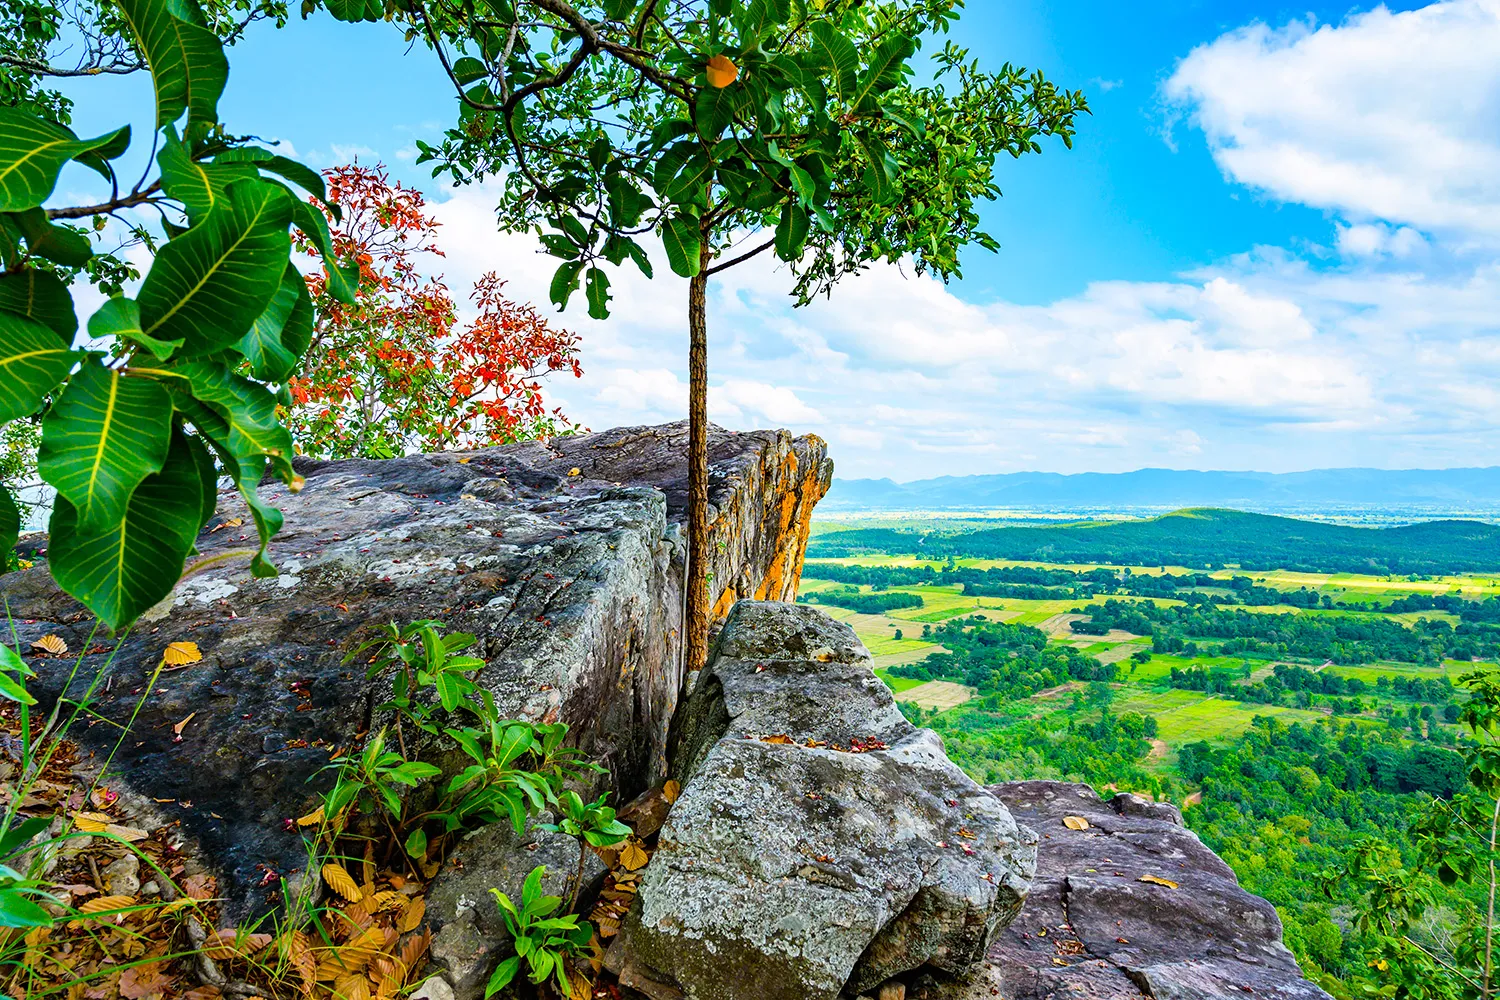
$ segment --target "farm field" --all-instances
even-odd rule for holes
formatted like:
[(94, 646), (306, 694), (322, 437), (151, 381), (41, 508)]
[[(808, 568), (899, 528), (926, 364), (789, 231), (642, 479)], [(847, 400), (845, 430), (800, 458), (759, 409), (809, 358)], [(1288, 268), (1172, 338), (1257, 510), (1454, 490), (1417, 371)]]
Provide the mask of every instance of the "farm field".
[[(1070, 623), (1088, 617), (1088, 609), (1111, 598), (1038, 600), (965, 594), (961, 585), (928, 584), (884, 587), (877, 593), (909, 595), (922, 603), (873, 615), (821, 604), (823, 612), (849, 623), (874, 656), (878, 673), (902, 702), (940, 713), (974, 701), (977, 691), (950, 681), (924, 680), (891, 671), (920, 665), (932, 653), (946, 651), (936, 636), (941, 624), (962, 618), (1031, 626), (1041, 630), (1052, 645), (1069, 647), (1117, 670), (1108, 710), (1154, 717), (1161, 749), (1147, 765), (1155, 770), (1172, 767), (1179, 747), (1198, 740), (1230, 740), (1249, 730), (1257, 717), (1272, 717), (1286, 724), (1329, 719), (1333, 713), (1329, 704), (1276, 704), (1236, 699), (1232, 692), (1208, 693), (1171, 687), (1172, 672), (1202, 669), (1229, 673), (1239, 685), (1273, 680), (1277, 666), (1295, 665), (1314, 673), (1327, 670), (1342, 679), (1362, 682), (1369, 688), (1355, 717), (1371, 725), (1384, 724), (1378, 713), (1406, 713), (1412, 703), (1389, 695), (1395, 679), (1452, 680), (1482, 664), (1450, 660), (1439, 666), (1385, 660), (1355, 665), (1328, 665), (1320, 658), (1214, 654), (1215, 647), (1195, 653), (1152, 653), (1152, 638), (1116, 629), (1099, 636), (1076, 633)], [(1232, 576), (1247, 575), (1260, 587), (1290, 591), (1310, 588), (1350, 605), (1416, 594), (1461, 594), (1474, 600), (1500, 593), (1500, 585), (1489, 576), (1449, 576), (1416, 581), (1354, 574), (1273, 571), (1242, 574), (1229, 568), (1208, 574), (1228, 585)], [(951, 562), (896, 556), (874, 555), (807, 562), (802, 594), (876, 594), (874, 587), (843, 584), (819, 576), (819, 566), (930, 567), (939, 572)], [(1458, 615), (1437, 611), (1391, 614), (1343, 609), (1306, 608), (1285, 604), (1243, 608), (1256, 614), (1395, 622), (1411, 628), (1421, 620), (1458, 625)], [(1040, 716), (1078, 707), (1084, 683), (1058, 685), (1009, 707), (1025, 715)], [(1098, 564), (1072, 564), (956, 558), (950, 565), (979, 569), (1010, 566), (1076, 572), (1099, 568)], [(1184, 602), (1167, 598), (1115, 595), (1112, 599), (1173, 607)], [(1160, 575), (1161, 566), (1132, 566), (1131, 574)], [(1166, 572), (1189, 573), (1185, 567), (1166, 567)]]

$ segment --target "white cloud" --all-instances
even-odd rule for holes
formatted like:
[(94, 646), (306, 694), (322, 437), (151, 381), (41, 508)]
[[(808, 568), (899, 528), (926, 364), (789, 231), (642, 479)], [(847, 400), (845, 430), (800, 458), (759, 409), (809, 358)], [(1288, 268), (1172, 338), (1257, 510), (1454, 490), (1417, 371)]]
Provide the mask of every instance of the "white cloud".
[(1190, 119), (1205, 132), (1216, 160), (1229, 177), (1281, 199), (1336, 211), (1358, 220), (1374, 219), (1492, 240), (1500, 235), (1500, 81), (1500, 0), (1445, 0), (1417, 10), (1394, 13), (1383, 6), (1351, 16), (1337, 27), (1299, 20), (1278, 29), (1256, 22), (1198, 47), (1182, 60), (1164, 87), (1168, 99), (1187, 109)]

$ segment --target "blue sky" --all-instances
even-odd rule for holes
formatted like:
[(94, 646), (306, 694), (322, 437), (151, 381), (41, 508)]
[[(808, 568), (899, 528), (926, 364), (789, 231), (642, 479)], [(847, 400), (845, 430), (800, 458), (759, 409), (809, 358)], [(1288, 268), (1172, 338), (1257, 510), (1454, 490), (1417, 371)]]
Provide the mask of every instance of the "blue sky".
[[(780, 425), (827, 436), (843, 476), (917, 477), (1030, 469), (1115, 471), (1148, 466), (1285, 470), (1331, 466), (1424, 467), (1499, 464), (1500, 282), (1500, 0), (1461, 0), (1383, 7), (1236, 2), (1056, 3), (973, 0), (958, 35), (985, 63), (1020, 62), (1088, 93), (1095, 114), (1081, 121), (1076, 145), (1000, 165), (1003, 199), (984, 212), (1002, 252), (968, 254), (964, 280), (947, 286), (879, 267), (810, 309), (790, 309), (788, 276), (770, 263), (729, 272), (711, 298), (711, 415), (731, 427)], [(233, 51), (223, 117), (235, 129), (283, 139), (311, 165), (380, 160), (433, 197), (449, 256), (444, 268), (454, 289), (492, 268), (510, 276), (512, 293), (545, 303), (548, 267), (527, 240), (493, 232), (493, 190), (439, 186), (411, 162), (413, 139), (439, 135), (455, 105), (433, 59), (385, 25), (342, 26), (321, 15), (279, 31), (261, 26)], [(601, 325), (572, 310), (563, 318), (584, 336), (586, 378), (555, 387), (568, 412), (592, 427), (673, 419), (685, 411), (685, 324), (681, 283), (621, 280), (613, 320)], [(87, 81), (75, 86), (80, 132), (150, 114), (148, 81)]]

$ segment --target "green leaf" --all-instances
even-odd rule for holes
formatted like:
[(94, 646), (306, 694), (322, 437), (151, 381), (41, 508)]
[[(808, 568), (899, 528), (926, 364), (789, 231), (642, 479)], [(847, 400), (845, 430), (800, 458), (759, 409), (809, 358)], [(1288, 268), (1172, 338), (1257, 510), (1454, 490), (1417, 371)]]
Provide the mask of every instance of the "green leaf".
[(915, 45), (909, 37), (897, 33), (885, 38), (870, 57), (865, 71), (849, 98), (849, 102), (854, 109), (863, 114), (874, 114), (881, 111), (875, 97), (900, 83), (905, 75), (905, 63), (915, 51)]
[(162, 471), (145, 478), (131, 496), (123, 520), (97, 533), (81, 530), (74, 507), (62, 494), (57, 497), (49, 528), (48, 567), (59, 586), (81, 602), (115, 632), (172, 592), (203, 521), (198, 520), (203, 507), (199, 472), (182, 432), (176, 431)]
[(609, 318), (610, 282), (606, 272), (596, 267), (589, 267), (586, 277), (586, 293), (589, 305), (589, 314), (592, 319), (603, 320)]
[(256, 168), (250, 165), (195, 162), (191, 157), (188, 146), (177, 138), (175, 128), (169, 127), (163, 130), (163, 145), (157, 157), (163, 190), (168, 196), (183, 203), (190, 219), (195, 224), (227, 198), (227, 187), (234, 181), (259, 178)]
[(128, 127), (88, 140), (81, 140), (68, 129), (13, 107), (0, 105), (0, 212), (17, 212), (39, 206), (51, 195), (63, 166), (69, 161), (87, 153), (116, 144), (122, 131), (128, 138)]
[(218, 469), (213, 457), (200, 435), (184, 435), (199, 475), (202, 497), (202, 506), (199, 513), (199, 524), (206, 524), (215, 514), (217, 505)]
[(419, 861), (425, 860), (428, 848), (428, 839), (425, 831), (419, 828), (413, 831), (407, 838), (404, 845), (404, 849), (409, 856)]
[(487, 984), (484, 996), (486, 1000), (510, 984), (517, 974), (521, 960), (520, 955), (514, 955), (504, 960), (496, 967)]
[(293, 210), (293, 223), (312, 241), (323, 259), (328, 281), (328, 291), (337, 299), (346, 304), (354, 304), (360, 273), (359, 265), (355, 261), (341, 267), (334, 253), (331, 236), (326, 219), (321, 211), (306, 202), (296, 201)]
[(496, 752), (496, 757), (502, 767), (508, 765), (530, 750), (534, 742), (534, 734), (530, 727), (523, 724), (512, 724), (503, 730)]
[(138, 294), (143, 333), (160, 341), (183, 341), (180, 356), (191, 357), (215, 353), (241, 339), (280, 288), (291, 247), (287, 230), (292, 216), (292, 199), (281, 185), (259, 181), (237, 181), (229, 185), (226, 197), (194, 228), (162, 247)]
[(13, 216), (25, 238), (31, 254), (56, 263), (71, 267), (80, 267), (86, 264), (93, 255), (88, 238), (71, 228), (51, 223), (42, 208), (34, 208)]
[(669, 203), (691, 205), (705, 205), (708, 195), (708, 189), (714, 173), (714, 162), (699, 149), (689, 157), (680, 170), (661, 191), (662, 199)]
[(662, 231), (662, 240), (672, 272), (684, 277), (695, 277), (701, 269), (702, 242), (698, 220), (689, 216), (677, 215), (667, 220)]
[[(285, 481), (291, 482), (295, 476), (290, 461), (293, 451), (290, 433), (277, 421), (275, 397), (264, 387), (230, 370), (221, 362), (199, 361), (179, 364), (172, 369), (189, 381), (192, 395), (199, 403), (208, 405), (221, 419), (221, 424), (211, 428), (199, 427), (209, 438), (217, 438), (221, 426), (225, 432), (223, 443), (245, 472), (264, 467), (259, 458), (268, 458)], [(197, 424), (197, 417), (185, 410), (186, 415)]]
[(78, 327), (78, 323), (71, 296), (67, 288), (55, 274), (34, 268), (25, 268), (17, 272), (0, 275), (0, 310), (27, 317), (55, 331), (65, 346), (70, 346)]
[(8, 858), (51, 825), (48, 817), (23, 818), (0, 838), (0, 858)]
[(828, 75), (834, 92), (844, 99), (855, 93), (859, 64), (857, 50), (851, 41), (826, 20), (816, 20), (811, 26), (810, 50)]
[(584, 265), (580, 260), (569, 260), (560, 265), (553, 277), (549, 291), (549, 298), (560, 310), (565, 309), (568, 301), (579, 286), (579, 277)]
[(460, 85), (466, 86), (487, 76), (488, 71), (483, 62), (473, 56), (464, 56), (455, 61), (452, 68), (454, 76)]
[[(250, 164), (259, 170), (271, 172), (300, 187), (317, 198), (319, 202), (327, 203), (326, 183), (320, 173), (295, 160), (257, 147), (237, 147), (218, 154), (214, 159), (214, 165), (241, 164)], [(338, 206), (329, 206), (336, 210)]]
[(698, 134), (710, 143), (716, 142), (748, 100), (746, 88), (737, 82), (726, 88), (709, 88), (699, 92), (694, 110), (694, 120)]
[[(156, 93), (157, 127), (162, 128), (177, 121), (186, 110), (189, 123), (217, 123), (217, 102), (227, 81), (228, 63), (217, 35), (202, 25), (202, 16), (191, 0), (119, 0), (119, 7), (134, 37), (138, 51), (144, 54), (151, 70)], [(174, 11), (188, 13), (190, 21), (174, 15)]]
[(776, 229), (775, 238), (775, 252), (780, 259), (790, 262), (801, 260), (812, 221), (804, 208), (795, 202), (789, 200), (784, 204), (780, 221)]
[(162, 470), (171, 437), (171, 401), (165, 389), (153, 380), (127, 377), (91, 359), (72, 377), (45, 417), (37, 464), (41, 476), (75, 507), (79, 530), (90, 534), (104, 531), (122, 521), (134, 490), (149, 475)]
[(23, 683), (5, 673), (0, 673), (0, 698), (28, 705), (37, 705), (37, 699), (27, 691)]
[(855, 135), (855, 141), (864, 153), (868, 166), (865, 176), (867, 186), (877, 204), (888, 204), (900, 194), (900, 187), (896, 184), (899, 166), (887, 147), (877, 136)]
[(13, 561), (13, 552), (19, 536), (20, 526), (20, 512), (15, 500), (4, 484), (0, 484), (0, 574), (9, 572)]
[(297, 268), (288, 261), (281, 285), (265, 310), (255, 321), (250, 330), (234, 347), (250, 361), (255, 378), (269, 382), (282, 382), (295, 372), (298, 360), (310, 341), (313, 321), (313, 308), (306, 284)]
[(55, 922), (53, 917), (38, 904), (25, 897), (19, 889), (7, 886), (0, 889), (0, 927), (12, 928), (49, 927)]
[(101, 339), (112, 337), (124, 338), (141, 344), (146, 347), (160, 360), (167, 360), (181, 345), (181, 341), (163, 341), (147, 336), (141, 328), (140, 311), (138, 302), (122, 297), (116, 297), (107, 301), (89, 319), (88, 330), (91, 337)]

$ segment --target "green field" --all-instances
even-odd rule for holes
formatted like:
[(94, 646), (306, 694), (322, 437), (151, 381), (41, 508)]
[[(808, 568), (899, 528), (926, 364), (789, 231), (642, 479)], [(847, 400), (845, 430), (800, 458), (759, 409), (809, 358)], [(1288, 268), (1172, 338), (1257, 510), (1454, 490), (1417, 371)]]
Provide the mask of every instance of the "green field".
[[(1151, 649), (1150, 638), (1120, 634), (1103, 637), (1074, 634), (1068, 626), (1071, 610), (1106, 600), (1031, 600), (965, 595), (958, 585), (891, 586), (886, 592), (916, 595), (923, 603), (876, 616), (824, 605), (822, 611), (849, 624), (876, 659), (877, 673), (898, 694), (906, 696), (924, 682), (889, 674), (891, 666), (919, 662), (942, 647), (921, 637), (922, 629), (966, 614), (1039, 627), (1057, 643), (1065, 643), (1105, 663), (1119, 663), (1120, 674), (1112, 712), (1139, 712), (1156, 718), (1167, 750), (1156, 763), (1171, 762), (1178, 746), (1198, 740), (1231, 738), (1246, 730), (1255, 716), (1272, 716), (1287, 722), (1316, 720), (1330, 715), (1326, 707), (1301, 708), (1236, 701), (1231, 697), (1170, 688), (1166, 682), (1173, 669), (1220, 668), (1239, 674), (1248, 663), (1250, 679), (1257, 682), (1272, 674), (1276, 661), (1260, 657), (1156, 654), (1144, 664), (1130, 660), (1132, 653)], [(1461, 592), (1473, 599), (1500, 593), (1495, 579), (1485, 576), (1448, 576), (1420, 581), (1371, 576), (1274, 571), (1247, 574), (1261, 586), (1289, 590), (1312, 588), (1352, 604), (1410, 594)], [(1358, 678), (1373, 686), (1380, 677), (1456, 677), (1481, 665), (1449, 661), (1439, 668), (1392, 662), (1326, 668), (1345, 678)], [(845, 586), (817, 577), (819, 564), (944, 567), (945, 561), (874, 555), (856, 558), (808, 561), (801, 592), (815, 593)], [(1301, 608), (1279, 605), (1250, 608), (1255, 613), (1389, 618), (1410, 625), (1420, 618), (1458, 623), (1456, 616), (1436, 611), (1380, 616), (1373, 612)], [(1007, 560), (957, 559), (956, 565), (978, 568), (1021, 565), (1077, 571), (1096, 566)], [(1081, 685), (1064, 685), (1063, 689), (1033, 697), (1034, 711), (1053, 712)], [(1363, 696), (1371, 709), (1392, 702), (1385, 694), (1371, 691)], [(1116, 596), (1120, 600), (1149, 601), (1163, 606), (1182, 603), (1166, 599)], [(1161, 573), (1162, 567), (1131, 567), (1136, 574)], [(1211, 575), (1226, 581), (1238, 571), (1220, 570)], [(947, 708), (947, 699), (932, 700), (933, 708)], [(1303, 662), (1310, 669), (1324, 669), (1321, 663)], [(1189, 572), (1181, 567), (1167, 567), (1170, 572)]]

